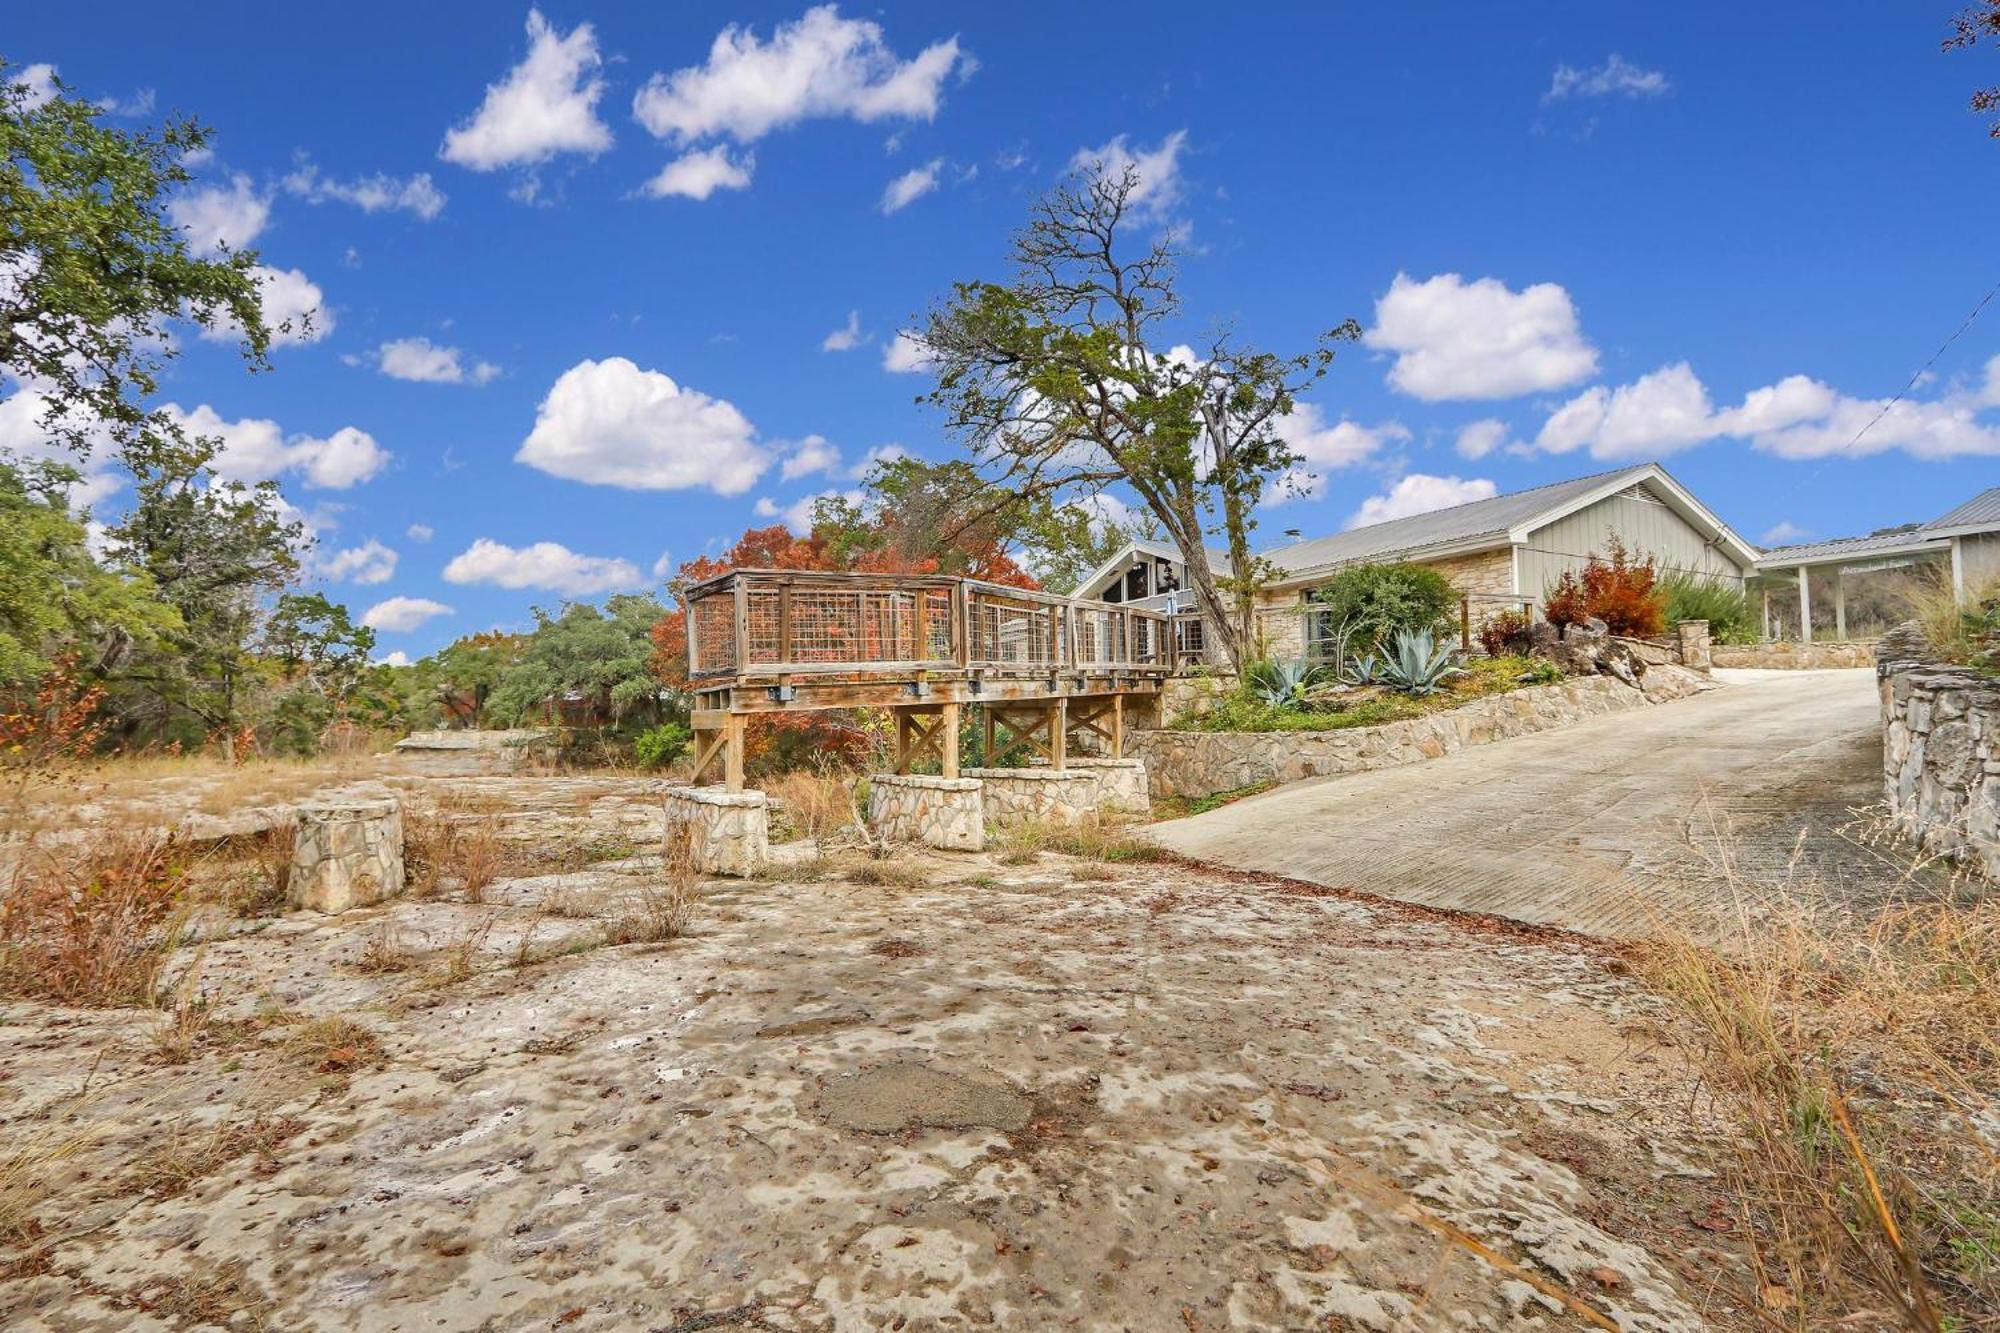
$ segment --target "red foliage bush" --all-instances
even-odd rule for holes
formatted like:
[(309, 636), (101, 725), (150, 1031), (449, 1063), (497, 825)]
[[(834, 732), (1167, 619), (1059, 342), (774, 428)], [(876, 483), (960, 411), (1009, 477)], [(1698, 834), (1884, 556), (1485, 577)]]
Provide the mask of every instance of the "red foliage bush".
[(1527, 638), (1531, 623), (1524, 613), (1508, 610), (1498, 613), (1487, 619), (1477, 631), (1477, 637), (1484, 651), (1490, 656), (1500, 656), (1507, 652), (1515, 642)]
[(103, 1006), (142, 1003), (153, 997), (159, 973), (183, 912), (186, 867), (181, 848), (171, 840), (129, 834), (112, 838), (92, 851), (39, 849), (20, 859), (0, 906), (0, 992), (63, 1004)]
[(1544, 596), (1544, 616), (1562, 630), (1593, 617), (1604, 622), (1611, 633), (1635, 638), (1661, 634), (1665, 627), (1665, 596), (1657, 581), (1657, 567), (1653, 557), (1635, 555), (1614, 535), (1607, 545), (1608, 556), (1590, 555), (1580, 580), (1573, 571), (1565, 571)]

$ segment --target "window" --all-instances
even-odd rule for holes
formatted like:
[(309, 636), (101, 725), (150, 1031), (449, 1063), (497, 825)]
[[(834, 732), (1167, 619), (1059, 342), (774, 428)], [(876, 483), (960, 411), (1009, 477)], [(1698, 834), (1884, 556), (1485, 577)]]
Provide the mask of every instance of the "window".
[(1337, 625), (1330, 610), (1307, 601), (1304, 608), (1304, 648), (1306, 660), (1313, 663), (1339, 665), (1334, 659), (1337, 651)]

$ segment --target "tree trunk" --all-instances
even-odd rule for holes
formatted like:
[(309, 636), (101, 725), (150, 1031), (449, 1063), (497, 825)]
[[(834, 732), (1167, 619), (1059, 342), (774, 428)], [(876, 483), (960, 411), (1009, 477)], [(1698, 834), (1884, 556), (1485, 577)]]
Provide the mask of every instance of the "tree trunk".
[[(1248, 533), (1249, 525), (1242, 496), (1234, 487), (1225, 486), (1223, 498), (1227, 547), (1231, 563), (1230, 578), (1235, 625), (1235, 634), (1240, 654), (1250, 652), (1255, 645), (1255, 584), (1252, 577), (1253, 560), (1249, 547)], [(1243, 662), (1237, 661), (1239, 671)]]
[(1237, 631), (1237, 625), (1217, 589), (1204, 545), (1198, 541), (1183, 544), (1183, 553), (1189, 577), (1194, 586), (1207, 627), (1217, 634), (1228, 657), (1231, 669), (1240, 673), (1243, 668), (1243, 642)]

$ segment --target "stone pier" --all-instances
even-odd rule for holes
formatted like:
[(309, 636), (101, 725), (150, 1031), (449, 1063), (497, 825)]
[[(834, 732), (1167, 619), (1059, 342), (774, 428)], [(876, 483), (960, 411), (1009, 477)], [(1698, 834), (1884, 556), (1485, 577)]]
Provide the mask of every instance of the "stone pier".
[(1105, 757), (1071, 757), (1066, 760), (1067, 770), (1090, 775), (1097, 785), (1096, 809), (1104, 815), (1150, 816), (1150, 783), (1144, 763), (1138, 759), (1116, 759)]
[(1059, 771), (1048, 767), (966, 769), (963, 775), (981, 782), (985, 819), (989, 824), (1004, 827), (1027, 823), (1074, 824), (1098, 809), (1100, 781), (1092, 770), (1076, 766)]
[(691, 826), (699, 869), (705, 874), (744, 877), (757, 875), (769, 858), (768, 808), (766, 794), (756, 790), (732, 792), (721, 786), (670, 788), (663, 796), (665, 818), (669, 829), (678, 824)]
[(287, 879), (287, 897), (292, 906), (335, 914), (402, 895), (406, 885), (401, 805), (394, 799), (355, 799), (311, 802), (298, 806), (295, 844)]
[(976, 852), (984, 848), (984, 805), (981, 782), (973, 777), (949, 778), (920, 775), (877, 774), (870, 778), (868, 821), (877, 836), (886, 842), (918, 843), (939, 849)]

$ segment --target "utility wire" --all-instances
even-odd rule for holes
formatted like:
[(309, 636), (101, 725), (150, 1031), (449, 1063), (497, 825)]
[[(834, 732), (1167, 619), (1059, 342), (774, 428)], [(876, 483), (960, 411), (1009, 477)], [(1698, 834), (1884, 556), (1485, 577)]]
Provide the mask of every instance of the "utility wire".
[(1848, 453), (1900, 402), (1918, 385), (1942, 356), (1973, 323), (2000, 290), (2000, 283), (1996, 283), (1986, 294), (1938, 349), (1910, 379), (1850, 441), (1843, 453)]

